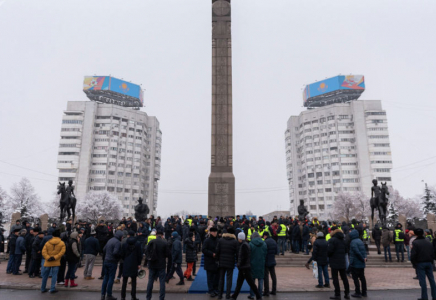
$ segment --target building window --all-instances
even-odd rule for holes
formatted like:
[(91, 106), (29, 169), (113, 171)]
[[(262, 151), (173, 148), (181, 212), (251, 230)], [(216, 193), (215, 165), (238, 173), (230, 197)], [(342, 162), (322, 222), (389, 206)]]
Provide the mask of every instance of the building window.
[(62, 124), (81, 124), (84, 122), (81, 120), (62, 120)]
[(380, 181), (391, 181), (391, 177), (377, 177), (377, 180)]

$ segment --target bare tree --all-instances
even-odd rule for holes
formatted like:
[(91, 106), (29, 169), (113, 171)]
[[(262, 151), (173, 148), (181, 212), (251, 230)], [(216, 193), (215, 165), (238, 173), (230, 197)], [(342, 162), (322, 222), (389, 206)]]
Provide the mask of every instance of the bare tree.
[(364, 193), (360, 192), (351, 195), (353, 204), (353, 209), (354, 207), (352, 214), (356, 219), (363, 220), (368, 220), (371, 212), (370, 209), (370, 199)]
[(8, 196), (7, 192), (0, 187), (0, 225), (6, 222), (10, 221), (11, 216), (11, 212), (8, 204), (8, 200), (9, 196)]
[(334, 204), (333, 215), (334, 218), (337, 219), (344, 218), (349, 222), (351, 217), (353, 217), (354, 209), (354, 203), (352, 194), (348, 193), (340, 192), (336, 197)]
[(30, 182), (27, 178), (23, 178), (20, 182), (13, 185), (11, 189), (11, 194), (9, 204), (13, 212), (20, 212), (22, 217), (27, 218), (25, 217), (37, 218), (41, 215), (43, 211), (41, 202), (39, 196), (35, 192), (34, 188)]
[(60, 197), (55, 191), (53, 194), (53, 198), (47, 203), (45, 205), (45, 210), (49, 217), (50, 218), (59, 218), (60, 216)]
[(122, 215), (123, 209), (116, 195), (113, 194), (106, 191), (101, 192), (97, 191), (89, 191), (83, 199), (77, 203), (77, 215), (84, 219), (88, 220), (91, 222), (96, 223), (99, 218), (109, 219), (110, 220), (121, 219)]

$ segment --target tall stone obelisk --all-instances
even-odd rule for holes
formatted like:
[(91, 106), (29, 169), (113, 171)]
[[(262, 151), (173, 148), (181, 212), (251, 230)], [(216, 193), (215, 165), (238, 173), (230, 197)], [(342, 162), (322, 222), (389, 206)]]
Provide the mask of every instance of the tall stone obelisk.
[(232, 62), (231, 39), (231, 7), (230, 0), (212, 0), (212, 141), (211, 164), (211, 173), (209, 177), (208, 198), (208, 214), (213, 217), (220, 216), (235, 216), (235, 178), (233, 174), (232, 159)]

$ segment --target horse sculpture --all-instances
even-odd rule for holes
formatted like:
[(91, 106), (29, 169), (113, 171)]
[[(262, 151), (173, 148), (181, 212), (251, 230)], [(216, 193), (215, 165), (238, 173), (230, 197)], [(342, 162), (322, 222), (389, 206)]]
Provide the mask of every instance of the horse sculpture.
[(374, 223), (374, 209), (377, 209), (379, 212), (379, 220), (381, 221), (382, 225), (386, 225), (386, 219), (388, 200), (387, 195), (389, 195), (389, 192), (386, 181), (385, 183), (381, 182), (382, 186), (381, 189), (378, 185), (378, 184), (377, 180), (373, 180), (373, 182), (374, 186), (372, 187), (371, 194), (372, 197), (370, 201), (370, 204), (372, 212), (371, 216), (373, 225)]
[[(59, 182), (57, 194), (61, 194), (60, 201), (60, 222), (62, 222), (65, 217), (67, 213), (68, 217), (69, 220), (72, 214), (73, 220), (75, 219), (76, 198), (74, 196), (73, 198), (74, 192), (73, 191), (72, 182), (70, 183), (69, 181), (69, 185), (70, 186), (66, 187), (65, 183), (66, 182), (62, 183)], [(72, 213), (71, 215), (71, 211), (72, 209)]]

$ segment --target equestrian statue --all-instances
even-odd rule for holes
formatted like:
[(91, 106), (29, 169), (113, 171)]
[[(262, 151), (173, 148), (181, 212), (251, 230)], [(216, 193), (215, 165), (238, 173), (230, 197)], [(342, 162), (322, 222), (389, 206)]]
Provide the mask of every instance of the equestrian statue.
[(383, 226), (387, 225), (386, 224), (386, 220), (388, 200), (388, 198), (389, 192), (386, 181), (385, 183), (381, 182), (381, 187), (378, 186), (378, 182), (375, 178), (372, 182), (373, 183), (373, 187), (371, 189), (371, 197), (370, 204), (372, 212), (371, 216), (373, 225), (374, 223), (374, 209), (377, 209), (379, 212), (379, 219)]
[[(60, 201), (60, 222), (62, 222), (65, 217), (66, 213), (68, 216), (69, 220), (72, 214), (73, 221), (74, 223), (75, 217), (75, 213), (76, 203), (77, 201), (74, 192), (73, 180), (69, 180), (68, 182), (68, 186), (67, 187), (64, 181), (63, 183), (59, 182), (57, 194), (61, 194)], [(71, 215), (71, 211), (72, 209), (72, 213)]]

